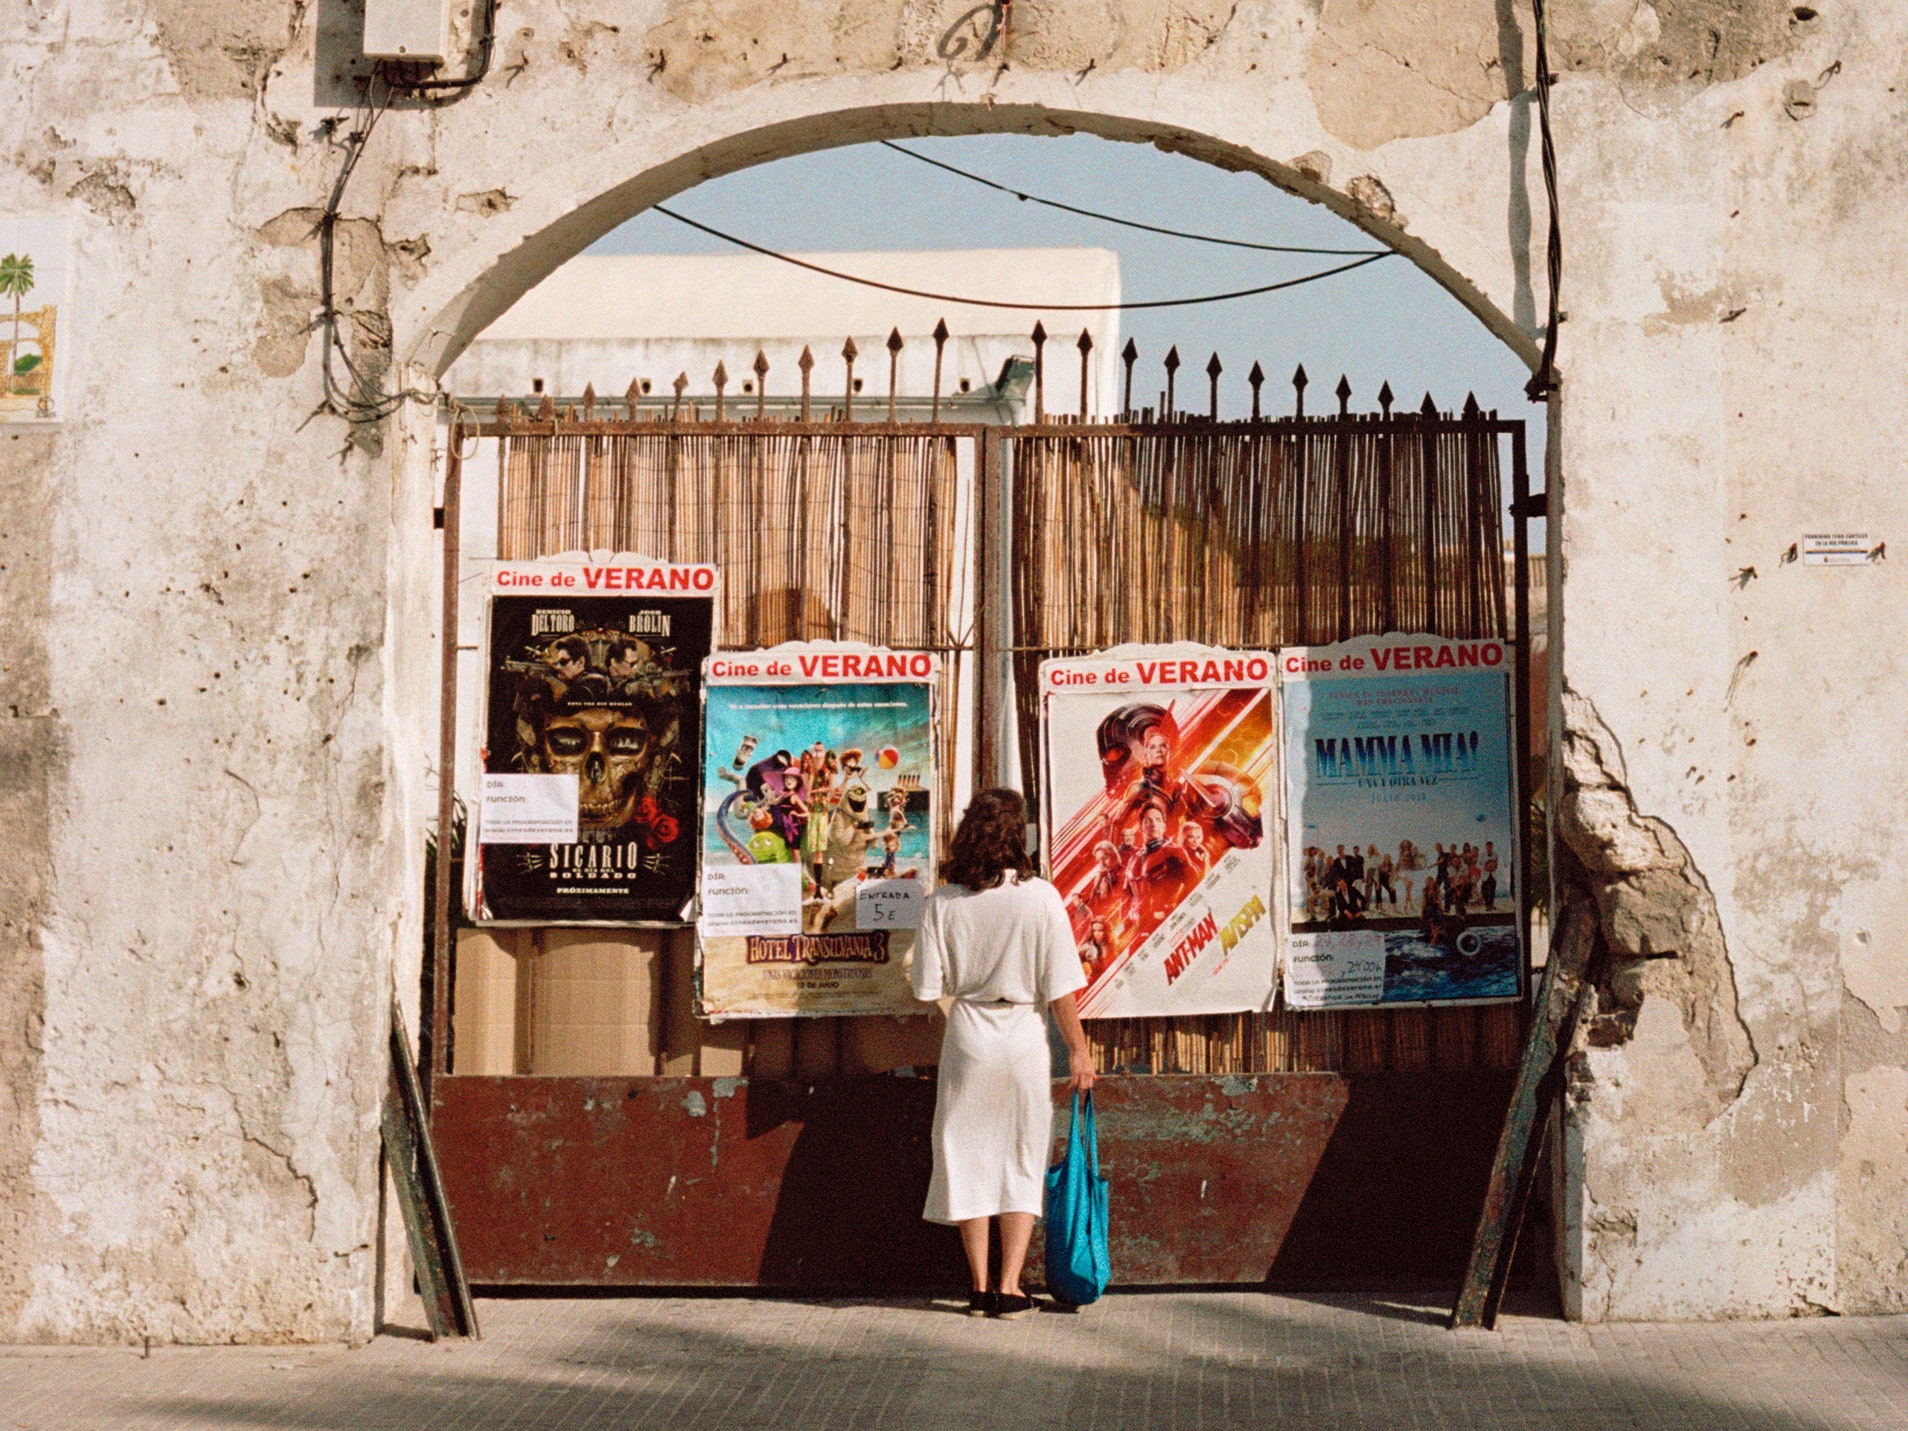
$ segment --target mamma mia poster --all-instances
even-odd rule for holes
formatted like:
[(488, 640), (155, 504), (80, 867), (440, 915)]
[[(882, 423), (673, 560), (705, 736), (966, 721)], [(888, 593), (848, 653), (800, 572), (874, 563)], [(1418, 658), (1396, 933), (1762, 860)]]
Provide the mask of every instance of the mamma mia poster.
[(1281, 652), (1290, 921), (1287, 935), (1285, 993), (1288, 1008), (1477, 1002), (1518, 997), (1524, 971), (1517, 912), (1516, 827), (1511, 753), (1509, 647), (1503, 642), (1394, 634)]
[(834, 643), (792, 643), (765, 651), (719, 654), (704, 665), (705, 737), (702, 767), (698, 1013), (713, 1021), (750, 1017), (919, 1012), (907, 974), (924, 901), (934, 886), (933, 829), (937, 788), (935, 691), (938, 668), (934, 655)]
[(1039, 671), (1044, 765), (1042, 828), (1047, 871), (1066, 902), (1087, 986), (1078, 1000), (1082, 1016), (1092, 1018), (1237, 1012), (1271, 1007), (1278, 953), (1273, 847), (1268, 806), (1276, 788), (1278, 757), (1272, 653), (1176, 645), (1120, 647), (1094, 656), (1044, 660)]
[(483, 756), (483, 791), (477, 822), (477, 911), (481, 920), (580, 923), (682, 923), (694, 892), (700, 668), (712, 645), (716, 568), (664, 565), (614, 556), (603, 561), (500, 563), (490, 576), (487, 703)]

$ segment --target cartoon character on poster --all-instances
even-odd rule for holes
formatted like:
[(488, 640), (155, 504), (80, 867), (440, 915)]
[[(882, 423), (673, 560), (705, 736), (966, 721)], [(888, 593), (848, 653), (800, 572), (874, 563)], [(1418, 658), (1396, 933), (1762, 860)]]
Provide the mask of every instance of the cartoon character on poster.
[[(712, 643), (714, 568), (582, 566), (543, 562), (514, 564), (496, 576), (490, 606), (490, 670), (484, 753), (485, 788), (478, 826), (480, 915), (485, 919), (615, 923), (680, 921), (694, 891), (699, 668)], [(569, 827), (539, 839), (534, 822), (519, 836), (511, 821), (554, 793), (566, 801)], [(658, 572), (658, 594), (584, 595), (578, 591), (603, 590), (604, 577), (590, 584), (587, 572)], [(504, 581), (555, 582), (531, 596)], [(699, 578), (708, 594), (687, 594)], [(669, 574), (681, 578), (670, 595)]]
[(932, 828), (935, 778), (933, 657), (812, 643), (713, 658), (707, 665), (701, 892), (702, 1012), (712, 1018), (809, 1013), (916, 1012), (904, 966), (933, 876)]
[(1046, 779), (1043, 795), (1044, 846), (1050, 877), (1066, 898), (1087, 985), (1080, 1011), (1088, 1018), (1229, 1012), (1267, 1008), (1274, 988), (1276, 953), (1271, 842), (1267, 836), (1267, 795), (1277, 762), (1271, 654), (1175, 646), (1121, 648), (1094, 656), (1048, 660), (1040, 670)]
[(1282, 652), (1290, 919), (1285, 995), (1290, 1008), (1473, 1002), (1519, 997), (1523, 984), (1510, 732), (1508, 646), (1501, 641), (1395, 634)]

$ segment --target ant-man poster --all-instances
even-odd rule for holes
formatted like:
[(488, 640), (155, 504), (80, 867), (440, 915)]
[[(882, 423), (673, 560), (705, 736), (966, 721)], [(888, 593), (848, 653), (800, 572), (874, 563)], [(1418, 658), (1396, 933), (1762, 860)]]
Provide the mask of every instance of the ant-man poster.
[(1048, 659), (1040, 669), (1044, 763), (1042, 840), (1048, 874), (1066, 901), (1087, 986), (1079, 998), (1082, 1016), (1096, 1018), (1236, 1012), (1269, 1008), (1274, 990), (1278, 941), (1269, 799), (1277, 784), (1274, 655), (1192, 646), (1127, 646), (1088, 657)]

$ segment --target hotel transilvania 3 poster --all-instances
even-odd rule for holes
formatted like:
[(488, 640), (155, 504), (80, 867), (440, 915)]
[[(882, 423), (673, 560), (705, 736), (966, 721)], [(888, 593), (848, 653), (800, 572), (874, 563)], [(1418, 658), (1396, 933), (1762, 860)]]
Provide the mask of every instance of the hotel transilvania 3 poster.
[(754, 1017), (919, 1012), (907, 975), (924, 901), (934, 886), (937, 658), (828, 641), (713, 656), (704, 666), (705, 729), (698, 948), (698, 1014), (712, 1021)]
[(1042, 823), (1046, 867), (1068, 906), (1087, 985), (1080, 997), (1080, 1013), (1090, 1018), (1217, 1013), (1267, 1009), (1275, 989), (1278, 948), (1271, 801), (1276, 791), (1278, 756), (1274, 694), (1275, 658), (1271, 653), (1176, 645), (1119, 647), (1090, 657), (1048, 659), (1039, 671), (1044, 769)]
[(476, 910), (481, 921), (615, 924), (682, 923), (694, 892), (700, 670), (713, 644), (718, 571), (712, 565), (670, 565), (635, 556), (497, 563), (488, 580), (488, 675), (482, 799), (476, 818)]
[(1285, 982), (1286, 1003), (1291, 1009), (1470, 1002), (1515, 998), (1523, 991), (1510, 730), (1510, 647), (1502, 640), (1390, 634), (1281, 652), (1290, 915)]

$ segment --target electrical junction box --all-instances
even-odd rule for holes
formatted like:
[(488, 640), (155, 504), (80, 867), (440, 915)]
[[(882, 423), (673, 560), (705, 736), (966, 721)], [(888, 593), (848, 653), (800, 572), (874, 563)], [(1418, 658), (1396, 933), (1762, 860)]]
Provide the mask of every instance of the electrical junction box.
[(448, 57), (450, 0), (366, 0), (363, 48), (366, 58), (440, 64)]

